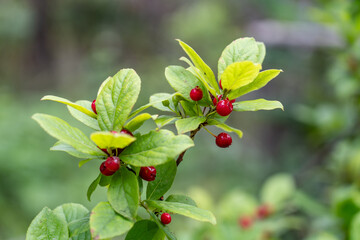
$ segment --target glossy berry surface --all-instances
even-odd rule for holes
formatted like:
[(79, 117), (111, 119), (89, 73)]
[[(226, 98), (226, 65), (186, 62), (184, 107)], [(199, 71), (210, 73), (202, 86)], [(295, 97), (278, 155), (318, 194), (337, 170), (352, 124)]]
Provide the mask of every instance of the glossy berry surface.
[(263, 219), (267, 217), (271, 214), (271, 210), (269, 206), (265, 204), (262, 205), (257, 208), (257, 216), (259, 219)]
[(110, 170), (106, 168), (105, 164), (105, 160), (100, 166), (100, 171), (103, 175), (108, 176), (110, 176), (114, 174), (115, 173), (114, 171), (110, 171)]
[(105, 162), (105, 164), (104, 164), (106, 168), (110, 171), (115, 172), (120, 168), (120, 159), (118, 157), (114, 156), (112, 157), (108, 157)]
[(221, 116), (227, 116), (232, 112), (233, 108), (232, 104), (229, 100), (225, 99), (227, 100), (221, 100), (217, 103), (216, 108), (217, 113)]
[(94, 113), (97, 114), (95, 102), (96, 102), (96, 98), (94, 101), (93, 99), (93, 103), (92, 101), (91, 107)]
[(131, 136), (133, 136), (132, 132), (126, 129), (122, 129), (120, 132), (121, 133), (127, 134)]
[(191, 90), (190, 93), (190, 98), (194, 101), (200, 101), (203, 97), (203, 93), (202, 89), (198, 86), (197, 86)]
[(248, 216), (244, 216), (240, 218), (239, 221), (239, 225), (240, 225), (242, 229), (248, 229), (252, 226), (253, 222), (252, 218)]
[(141, 167), (140, 172), (139, 174), (141, 178), (147, 181), (151, 181), (155, 180), (156, 176), (156, 171), (155, 167), (151, 166), (147, 167)]
[(168, 213), (163, 213), (161, 216), (161, 222), (166, 225), (170, 223), (171, 221), (171, 215)]
[(216, 145), (222, 148), (226, 148), (230, 146), (232, 143), (232, 139), (230, 135), (226, 133), (222, 132), (224, 133), (220, 133), (216, 138)]

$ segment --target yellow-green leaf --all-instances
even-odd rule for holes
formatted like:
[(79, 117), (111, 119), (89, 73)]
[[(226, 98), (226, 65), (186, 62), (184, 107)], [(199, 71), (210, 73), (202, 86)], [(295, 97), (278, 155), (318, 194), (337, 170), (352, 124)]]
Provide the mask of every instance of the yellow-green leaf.
[(250, 111), (267, 110), (280, 109), (284, 110), (283, 107), (283, 105), (278, 101), (272, 101), (264, 99), (255, 99), (257, 100), (252, 100), (237, 102), (233, 103), (233, 110), (236, 111)]
[(232, 64), (227, 67), (221, 77), (222, 85), (223, 89), (234, 90), (250, 83), (254, 80), (259, 73), (261, 66), (260, 64), (254, 64), (253, 62), (249, 61), (245, 61), (241, 62), (237, 62)]
[(136, 140), (136, 138), (124, 133), (120, 133), (102, 132), (94, 132), (90, 137), (93, 142), (100, 148), (102, 149), (115, 148), (124, 148), (129, 145)]

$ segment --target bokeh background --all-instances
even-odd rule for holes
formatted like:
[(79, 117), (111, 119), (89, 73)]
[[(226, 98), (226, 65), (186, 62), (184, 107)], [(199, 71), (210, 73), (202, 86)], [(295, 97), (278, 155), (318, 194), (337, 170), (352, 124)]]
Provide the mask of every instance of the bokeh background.
[[(37, 213), (45, 206), (52, 208), (66, 202), (81, 203), (90, 208), (104, 198), (105, 189), (97, 190), (91, 203), (86, 200), (86, 189), (98, 173), (98, 163), (89, 163), (80, 168), (76, 159), (64, 153), (48, 151), (56, 140), (49, 136), (31, 119), (31, 115), (37, 112), (53, 114), (66, 120), (72, 125), (88, 131), (71, 117), (63, 105), (50, 102), (40, 102), (41, 96), (49, 94), (65, 97), (71, 100), (86, 99), (92, 101), (101, 82), (122, 68), (135, 68), (142, 80), (142, 91), (136, 107), (147, 103), (150, 95), (159, 92), (172, 92), (164, 76), (164, 68), (169, 65), (184, 65), (179, 59), (184, 54), (175, 39), (180, 39), (192, 46), (213, 69), (217, 69), (217, 61), (224, 47), (236, 38), (249, 36), (265, 43), (268, 49), (262, 69), (277, 68), (285, 71), (264, 88), (249, 95), (245, 99), (261, 98), (281, 100), (286, 111), (241, 112), (230, 117), (229, 124), (244, 131), (244, 137), (240, 139), (233, 137), (234, 141), (230, 149), (219, 149), (204, 130), (195, 139), (196, 147), (187, 152), (176, 177), (172, 192), (185, 193), (204, 191), (211, 202), (220, 201), (225, 194), (234, 189), (241, 189), (256, 197), (265, 179), (276, 173), (284, 172), (292, 175), (296, 182), (296, 187), (324, 206), (330, 206), (330, 190), (339, 182), (352, 183), (354, 179), (346, 172), (353, 167), (343, 167), (343, 157), (333, 158), (335, 149), (340, 142), (344, 145), (337, 155), (345, 156), (353, 150), (352, 159), (360, 159), (355, 142), (358, 129), (359, 69), (359, 36), (360, 32), (359, 1), (261, 0), (134, 0), (128, 1), (72, 0), (0, 0), (0, 214), (0, 239), (24, 239), (28, 225)], [(304, 239), (309, 232), (299, 229), (283, 235), (280, 239)], [(182, 239), (195, 239), (182, 232), (185, 220), (179, 217), (173, 227)], [(157, 113), (157, 109), (150, 109), (150, 113)], [(143, 130), (155, 126), (150, 123)], [(340, 239), (347, 235), (339, 233)]]

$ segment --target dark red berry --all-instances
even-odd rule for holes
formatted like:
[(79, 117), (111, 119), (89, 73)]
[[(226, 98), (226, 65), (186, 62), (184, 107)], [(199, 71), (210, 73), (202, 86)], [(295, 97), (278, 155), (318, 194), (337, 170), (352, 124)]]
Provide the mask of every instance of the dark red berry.
[(166, 225), (170, 223), (171, 221), (171, 215), (168, 213), (163, 213), (161, 216), (161, 222)]
[(216, 106), (218, 102), (218, 100), (219, 102), (222, 97), (222, 95), (217, 95), (216, 99), (214, 96), (213, 101), (214, 106)]
[(222, 89), (221, 79), (219, 82), (220, 89), (222, 90), (223, 88)]
[(147, 181), (151, 181), (155, 180), (156, 176), (156, 171), (155, 167), (151, 166), (147, 167), (141, 167), (140, 172), (139, 174), (141, 178)]
[(231, 104), (235, 102), (237, 100), (235, 99), (231, 100), (230, 101)]
[(252, 226), (253, 222), (253, 219), (251, 217), (247, 216), (244, 216), (239, 219), (239, 224), (242, 228), (243, 229), (248, 229)]
[(105, 160), (100, 166), (100, 171), (103, 175), (108, 176), (110, 176), (114, 174), (115, 173), (114, 171), (110, 171), (110, 170), (106, 168), (105, 164)]
[(96, 98), (94, 101), (93, 99), (93, 103), (92, 101), (91, 107), (94, 113), (97, 114), (95, 102), (96, 102)]
[(232, 143), (232, 139), (230, 135), (224, 132), (220, 133), (216, 138), (216, 145), (222, 148), (226, 148), (230, 146)]
[(262, 204), (264, 205), (260, 205), (257, 209), (257, 216), (259, 219), (263, 219), (267, 217), (271, 214), (271, 210), (269, 206), (266, 204)]
[(227, 116), (232, 112), (233, 108), (232, 104), (229, 100), (225, 99), (227, 100), (221, 100), (217, 103), (216, 108), (217, 113), (221, 116)]
[(120, 159), (118, 157), (114, 156), (112, 157), (108, 157), (105, 162), (105, 164), (104, 164), (107, 169), (113, 172), (116, 172), (120, 167)]
[(162, 196), (158, 199), (161, 201), (165, 200), (164, 199), (164, 196)]
[(132, 132), (126, 129), (122, 129), (120, 132), (121, 133), (127, 134), (131, 136), (133, 136)]
[(201, 88), (198, 86), (197, 86), (191, 90), (190, 93), (190, 98), (194, 101), (199, 101), (201, 100), (203, 96), (203, 92)]

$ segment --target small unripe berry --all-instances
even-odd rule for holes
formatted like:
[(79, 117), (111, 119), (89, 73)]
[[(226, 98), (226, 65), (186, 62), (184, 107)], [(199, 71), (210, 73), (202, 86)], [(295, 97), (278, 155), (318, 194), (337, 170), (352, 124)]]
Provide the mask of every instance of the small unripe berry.
[(131, 136), (133, 136), (132, 132), (126, 129), (122, 129), (120, 132), (121, 133), (127, 134)]
[(232, 139), (230, 135), (224, 132), (220, 133), (216, 138), (216, 145), (222, 148), (226, 148), (230, 146), (232, 143)]
[(217, 113), (221, 116), (227, 116), (232, 112), (233, 108), (232, 104), (229, 100), (225, 99), (227, 100), (221, 100), (217, 103), (216, 108)]
[(194, 101), (200, 101), (203, 97), (203, 93), (202, 89), (198, 86), (197, 86), (191, 90), (190, 93), (190, 98)]
[(91, 105), (91, 107), (94, 113), (97, 114), (96, 107), (95, 102), (96, 104), (96, 99), (94, 100), (93, 101)]
[(271, 210), (269, 206), (270, 205), (262, 204), (264, 205), (260, 205), (257, 209), (257, 216), (259, 219), (263, 219), (267, 217), (271, 214)]
[(104, 164), (107, 169), (113, 172), (116, 172), (120, 167), (120, 159), (118, 157), (114, 156), (112, 157), (108, 157), (105, 162), (105, 164)]
[(115, 173), (114, 171), (110, 171), (110, 170), (106, 168), (105, 164), (105, 160), (100, 166), (100, 171), (103, 175), (108, 176), (110, 176), (114, 174)]
[(147, 167), (141, 167), (140, 172), (139, 174), (141, 178), (147, 181), (151, 181), (155, 180), (156, 176), (156, 171), (155, 167), (151, 166)]
[(244, 216), (240, 218), (239, 221), (239, 225), (240, 225), (242, 229), (248, 229), (252, 226), (253, 222), (253, 219), (251, 217), (247, 216)]
[(171, 221), (171, 215), (168, 213), (163, 213), (161, 216), (161, 222), (166, 225), (170, 223)]
[(217, 95), (217, 97), (214, 97), (213, 100), (213, 105), (216, 106), (218, 102), (218, 100), (219, 102), (222, 97), (222, 95)]

